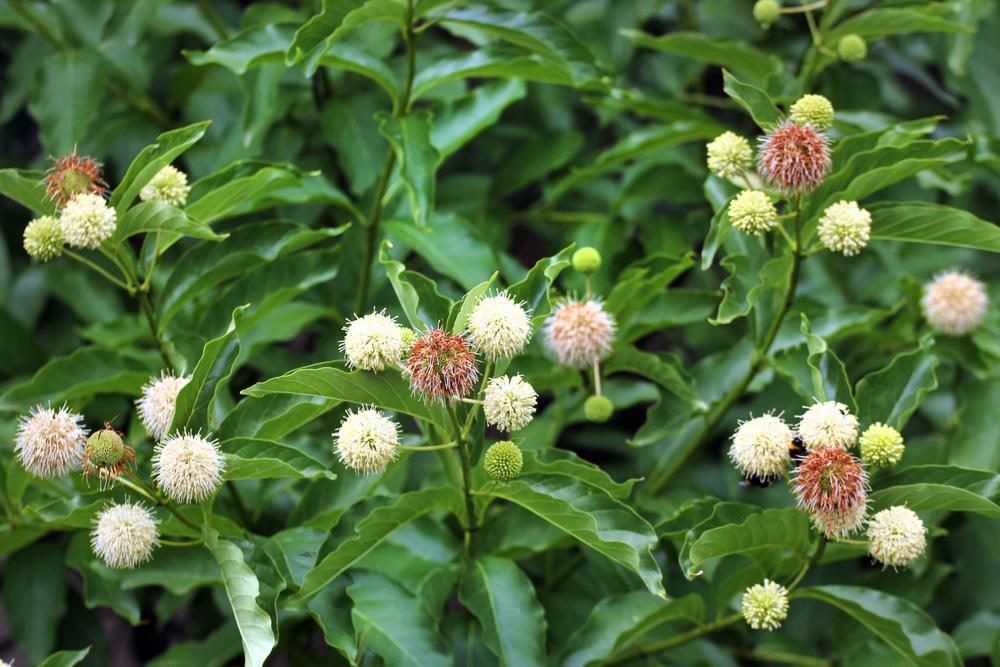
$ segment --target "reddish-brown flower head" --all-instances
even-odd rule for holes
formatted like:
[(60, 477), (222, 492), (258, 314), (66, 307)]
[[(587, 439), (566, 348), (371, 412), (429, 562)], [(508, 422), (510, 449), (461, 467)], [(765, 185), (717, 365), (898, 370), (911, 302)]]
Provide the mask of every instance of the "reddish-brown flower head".
[(434, 329), (420, 337), (411, 347), (405, 370), (410, 377), (411, 391), (433, 400), (443, 400), (447, 398), (464, 398), (470, 393), (478, 377), (475, 354), (465, 340), (460, 335), (450, 335), (440, 329)]
[(790, 121), (785, 121), (761, 138), (760, 144), (758, 168), (762, 176), (785, 191), (801, 193), (813, 190), (823, 181), (831, 166), (827, 137), (820, 131), (808, 125), (804, 126)]
[(103, 196), (107, 191), (107, 185), (101, 174), (101, 164), (89, 157), (80, 157), (74, 152), (68, 155), (58, 158), (47, 172), (43, 181), (46, 186), (46, 194), (60, 209), (75, 195), (81, 193), (90, 193)]
[(799, 505), (810, 513), (823, 512), (844, 512), (853, 510), (867, 503), (867, 476), (859, 460), (845, 450), (837, 447), (827, 447), (816, 448), (804, 458), (796, 470), (795, 491)]

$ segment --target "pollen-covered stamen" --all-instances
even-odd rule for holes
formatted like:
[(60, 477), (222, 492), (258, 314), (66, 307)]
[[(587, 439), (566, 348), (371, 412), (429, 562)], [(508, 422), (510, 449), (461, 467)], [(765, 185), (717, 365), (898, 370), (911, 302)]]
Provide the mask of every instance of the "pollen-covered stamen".
[(785, 121), (761, 138), (758, 165), (759, 171), (764, 178), (787, 192), (805, 193), (813, 190), (823, 181), (830, 169), (831, 163), (827, 138), (822, 132), (808, 125), (802, 125), (789, 121)]
[(158, 543), (158, 533), (156, 521), (151, 512), (140, 504), (123, 503), (109, 506), (97, 515), (94, 528), (91, 534), (91, 543), (93, 551), (109, 567), (117, 569), (132, 569), (148, 560)]
[(173, 436), (158, 446), (153, 457), (153, 477), (159, 486), (173, 500), (184, 503), (199, 502), (209, 497), (221, 484), (225, 465), (217, 442), (198, 433), (185, 432)]
[(35, 477), (44, 478), (63, 477), (79, 465), (87, 435), (82, 416), (69, 411), (65, 406), (57, 410), (35, 406), (28, 416), (21, 418), (18, 422), (15, 440), (15, 452), (25, 469)]
[(948, 271), (937, 276), (932, 283), (925, 286), (921, 301), (921, 305), (925, 318), (934, 330), (945, 335), (958, 336), (967, 334), (978, 327), (982, 322), (987, 311), (988, 301), (985, 284), (961, 271)]
[(593, 300), (581, 301), (571, 300), (560, 304), (545, 322), (545, 346), (553, 353), (560, 364), (576, 368), (585, 369), (607, 356), (613, 343), (616, 327), (614, 319), (604, 308), (600, 302)]
[(90, 157), (79, 156), (75, 152), (69, 155), (61, 157), (55, 160), (53, 166), (47, 171), (43, 181), (46, 187), (46, 194), (60, 209), (77, 194), (88, 193), (104, 197), (108, 190), (107, 183), (102, 179), (101, 169), (102, 165)]
[(405, 370), (410, 379), (411, 391), (431, 400), (458, 399), (468, 396), (478, 378), (475, 354), (465, 339), (457, 335), (450, 335), (440, 329), (435, 329), (421, 336), (411, 347)]
[(166, 436), (173, 419), (176, 407), (176, 403), (179, 393), (190, 380), (190, 376), (177, 377), (164, 371), (159, 377), (153, 377), (142, 389), (142, 397), (135, 402), (141, 422), (149, 435), (156, 441), (160, 441)]
[(860, 462), (852, 455), (845, 450), (837, 447), (822, 447), (812, 451), (805, 457), (797, 468), (794, 489), (798, 505), (810, 513), (821, 512), (845, 512), (867, 504), (868, 478)]

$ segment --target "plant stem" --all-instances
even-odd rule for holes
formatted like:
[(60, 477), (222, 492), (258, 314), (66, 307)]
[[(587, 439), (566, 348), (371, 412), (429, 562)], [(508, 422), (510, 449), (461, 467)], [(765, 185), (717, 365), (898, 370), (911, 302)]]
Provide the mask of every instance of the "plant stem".
[(462, 466), (462, 473), (466, 511), (465, 540), (465, 545), (467, 552), (471, 545), (471, 535), (477, 528), (477, 521), (475, 512), (471, 480), (471, 462), (468, 450), (467, 442), (462, 430), (455, 406), (449, 402), (447, 410), (451, 418), (457, 440)]
[(117, 286), (131, 292), (131, 287), (95, 263), (81, 255), (64, 248), (63, 254), (95, 271)]
[(806, 667), (826, 667), (832, 664), (830, 660), (808, 656), (804, 656), (790, 653), (765, 650), (749, 649), (743, 649), (738, 652), (739, 656), (746, 659), (763, 662), (773, 662), (794, 665), (800, 665)]
[(454, 442), (450, 442), (444, 444), (429, 446), (399, 446), (398, 449), (405, 451), (412, 451), (417, 452), (441, 450), (457, 448), (459, 446)]
[(146, 489), (139, 478), (132, 470), (127, 471), (135, 477), (136, 483), (131, 482), (122, 476), (118, 476), (117, 482), (122, 484), (142, 495), (157, 505), (165, 509), (176, 517), (181, 522), (201, 534), (201, 528), (182, 515), (170, 502), (159, 497), (159, 494), (151, 493)]
[(202, 15), (213, 27), (222, 40), (228, 39), (229, 33), (227, 28), (221, 17), (212, 5), (210, 0), (197, 0), (199, 10)]
[(822, 45), (822, 40), (814, 19), (811, 8), (807, 9), (804, 9), (807, 23), (811, 34), (814, 46), (818, 48)]
[(821, 9), (825, 7), (827, 3), (827, 0), (818, 0), (810, 4), (790, 7), (781, 7), (780, 12), (784, 14), (791, 14), (796, 13), (811, 12), (812, 10)]
[(601, 377), (600, 364), (598, 360), (595, 360), (593, 364), (593, 376), (594, 388), (595, 396), (601, 396), (602, 394)]
[(708, 624), (694, 628), (684, 633), (665, 640), (644, 646), (640, 646), (625, 652), (604, 663), (605, 666), (623, 664), (631, 662), (639, 658), (651, 656), (678, 646), (726, 627), (742, 619), (742, 614), (737, 613)]
[(809, 560), (804, 564), (802, 568), (790, 582), (786, 587), (789, 592), (795, 589), (812, 567), (818, 563), (822, 555), (828, 540), (825, 536), (821, 535)]
[(160, 337), (154, 311), (150, 302), (147, 291), (139, 291), (136, 296), (139, 300), (145, 315), (150, 331), (167, 371), (173, 372), (173, 367)]

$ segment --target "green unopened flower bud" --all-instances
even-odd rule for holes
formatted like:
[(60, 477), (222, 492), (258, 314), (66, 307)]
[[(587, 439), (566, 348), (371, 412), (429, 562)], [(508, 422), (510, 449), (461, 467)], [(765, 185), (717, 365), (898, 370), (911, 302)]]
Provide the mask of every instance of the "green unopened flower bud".
[(767, 194), (758, 190), (743, 190), (730, 202), (727, 212), (733, 227), (742, 232), (755, 235), (764, 233), (776, 227), (778, 223), (776, 207)]
[(823, 130), (832, 127), (834, 120), (834, 106), (824, 95), (808, 94), (803, 96), (790, 107), (790, 118), (795, 122), (801, 125), (811, 125), (817, 129)]
[(572, 264), (574, 269), (582, 273), (589, 274), (596, 272), (601, 267), (602, 259), (600, 254), (594, 247), (582, 247), (575, 252), (572, 257)]
[(895, 429), (876, 421), (862, 435), (859, 440), (860, 451), (862, 460), (872, 465), (880, 467), (888, 467), (900, 461), (905, 451), (903, 436)]
[(64, 240), (58, 220), (51, 216), (42, 216), (30, 221), (23, 232), (23, 244), (26, 252), (30, 256), (44, 262), (57, 257), (62, 254)]
[(114, 430), (104, 429), (91, 434), (85, 446), (85, 455), (89, 463), (99, 467), (109, 467), (120, 463), (126, 454), (126, 447), (122, 439)]
[(754, 4), (753, 11), (753, 16), (764, 28), (768, 27), (779, 19), (781, 7), (780, 3), (775, 0), (759, 0)]
[(491, 479), (498, 481), (506, 481), (516, 478), (521, 472), (523, 465), (523, 456), (517, 445), (510, 441), (499, 441), (490, 446), (484, 457), (484, 468)]
[(847, 62), (854, 62), (862, 60), (867, 56), (867, 45), (864, 39), (856, 34), (848, 34), (841, 38), (837, 47), (837, 52), (841, 59)]
[(758, 584), (747, 588), (742, 598), (741, 611), (748, 625), (753, 629), (758, 630), (762, 629), (772, 631), (779, 628), (788, 615), (788, 592), (785, 587), (772, 581), (765, 579), (762, 584)]
[(614, 409), (612, 402), (606, 396), (591, 396), (586, 401), (584, 405), (584, 413), (587, 420), (596, 423), (603, 423), (609, 420), (613, 413)]

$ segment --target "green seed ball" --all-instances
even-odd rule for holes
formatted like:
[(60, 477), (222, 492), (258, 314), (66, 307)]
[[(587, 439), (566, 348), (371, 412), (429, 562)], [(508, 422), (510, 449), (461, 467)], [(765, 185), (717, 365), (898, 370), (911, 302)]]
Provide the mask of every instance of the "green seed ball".
[(848, 34), (841, 38), (838, 44), (837, 51), (841, 59), (847, 62), (854, 62), (862, 60), (867, 56), (867, 45), (864, 39), (856, 34)]
[(590, 274), (596, 272), (600, 268), (602, 261), (599, 251), (592, 247), (583, 247), (574, 252), (572, 259), (572, 264), (575, 270), (586, 274)]
[(85, 449), (89, 462), (97, 466), (110, 466), (120, 463), (125, 454), (125, 445), (121, 437), (114, 430), (104, 429), (92, 434), (87, 441)]
[(765, 28), (776, 22), (780, 16), (780, 11), (781, 7), (780, 3), (775, 0), (760, 0), (753, 6), (753, 17)]
[(612, 402), (606, 396), (592, 396), (586, 400), (584, 407), (584, 413), (587, 420), (596, 423), (603, 423), (609, 420), (613, 413), (614, 409)]
[(518, 446), (511, 441), (499, 441), (489, 447), (484, 458), (484, 467), (491, 479), (498, 481), (507, 481), (515, 478), (520, 474), (523, 464), (523, 456)]

